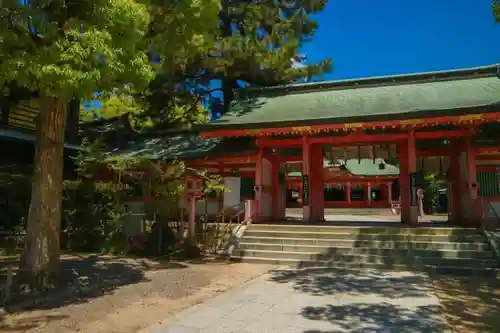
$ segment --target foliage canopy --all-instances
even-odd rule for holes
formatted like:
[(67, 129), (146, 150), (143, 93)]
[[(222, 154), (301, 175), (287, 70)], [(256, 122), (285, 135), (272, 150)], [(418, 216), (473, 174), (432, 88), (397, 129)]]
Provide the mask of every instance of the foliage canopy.
[[(234, 89), (245, 86), (268, 86), (284, 84), (320, 76), (331, 70), (332, 62), (328, 59), (315, 64), (304, 64), (297, 66), (297, 59), (304, 59), (300, 53), (300, 46), (312, 38), (317, 29), (317, 22), (310, 16), (322, 11), (327, 0), (314, 0), (296, 1), (292, 6), (290, 1), (281, 1), (219, 0), (221, 4), (216, 25), (215, 41), (207, 39), (203, 46), (189, 52), (178, 66), (168, 66), (168, 61), (159, 67), (158, 74), (143, 96), (146, 102), (146, 113), (161, 117), (157, 120), (165, 127), (172, 127), (169, 114), (178, 105), (192, 105), (183, 111), (193, 119), (196, 119), (197, 109), (202, 101), (215, 94), (221, 95), (225, 111), (234, 98)], [(218, 82), (221, 87), (214, 87), (214, 82)]]

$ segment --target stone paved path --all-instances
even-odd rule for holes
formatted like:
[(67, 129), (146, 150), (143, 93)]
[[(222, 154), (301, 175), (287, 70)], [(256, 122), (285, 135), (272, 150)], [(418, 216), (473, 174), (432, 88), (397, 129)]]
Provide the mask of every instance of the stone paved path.
[(444, 317), (438, 299), (430, 289), (427, 276), (410, 273), (393, 273), (372, 271), (350, 272), (331, 269), (315, 268), (299, 270), (284, 268), (269, 273), (245, 285), (237, 290), (230, 291), (197, 306), (186, 310), (171, 318), (167, 318), (162, 325), (146, 330), (150, 333), (340, 333), (348, 332), (353, 333), (451, 333)]

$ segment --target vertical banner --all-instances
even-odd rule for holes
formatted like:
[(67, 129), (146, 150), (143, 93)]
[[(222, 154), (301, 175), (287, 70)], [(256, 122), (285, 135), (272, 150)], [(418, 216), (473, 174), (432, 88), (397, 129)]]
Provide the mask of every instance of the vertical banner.
[(303, 191), (302, 195), (303, 195), (302, 201), (302, 205), (304, 206), (308, 206), (309, 204), (310, 198), (309, 179), (308, 175), (303, 175), (302, 178), (302, 187)]
[(411, 194), (410, 199), (411, 197), (410, 204), (412, 206), (417, 206), (418, 203), (416, 202), (418, 201), (417, 194), (417, 174), (415, 173), (411, 173), (410, 176), (410, 186)]

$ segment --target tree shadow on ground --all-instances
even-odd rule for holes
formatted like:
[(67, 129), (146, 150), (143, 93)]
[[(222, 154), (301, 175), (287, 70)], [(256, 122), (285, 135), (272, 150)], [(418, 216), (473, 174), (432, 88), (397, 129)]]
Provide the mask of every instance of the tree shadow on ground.
[(305, 330), (306, 333), (335, 333), (348, 332), (355, 333), (370, 332), (379, 333), (420, 332), (447, 332), (449, 327), (444, 319), (443, 312), (436, 298), (429, 296), (432, 287), (428, 278), (423, 274), (404, 272), (399, 273), (370, 270), (349, 270), (330, 268), (303, 268), (299, 269), (281, 269), (271, 272), (271, 280), (275, 282), (291, 284), (294, 289), (300, 292), (315, 296), (331, 296), (337, 303), (315, 305), (305, 304), (300, 314), (306, 319), (331, 324), (331, 328), (324, 331), (318, 330)]
[(303, 333), (341, 333), (345, 332), (356, 333), (363, 333), (367, 332), (376, 333), (398, 333), (402, 332), (409, 333), (426, 333), (445, 332), (450, 329), (447, 324), (440, 319), (440, 306), (419, 306), (412, 309), (386, 303), (371, 304), (363, 303), (354, 303), (352, 304), (337, 306), (331, 305), (316, 307), (305, 307), (302, 313), (304, 317), (314, 321), (318, 320), (328, 322), (332, 324), (333, 329), (328, 331), (312, 330), (307, 330)]
[(32, 316), (24, 317), (21, 319), (10, 320), (4, 315), (0, 314), (0, 331), (5, 333), (14, 332), (24, 332), (47, 324), (52, 321), (56, 321), (64, 319), (69, 316), (63, 315), (55, 315)]
[[(145, 261), (138, 259), (96, 255), (63, 255), (61, 259), (61, 271), (58, 284), (48, 291), (40, 293), (14, 293), (12, 299), (5, 305), (5, 310), (10, 313), (41, 309), (53, 309), (75, 304), (83, 303), (107, 295), (124, 286), (142, 283), (150, 281), (145, 275), (146, 271), (164, 269), (179, 269), (188, 267), (181, 263), (158, 262), (154, 265), (148, 265)], [(0, 259), (0, 269), (12, 264), (12, 261), (3, 264)]]
[(444, 308), (447, 314), (447, 319), (456, 332), (478, 333), (489, 332), (498, 332), (500, 327), (500, 281), (495, 278), (475, 277), (462, 278), (440, 277), (434, 277), (435, 291), (439, 297)]
[(416, 297), (421, 297), (425, 296), (428, 288), (421, 286), (424, 277), (417, 275), (410, 275), (402, 273), (397, 276), (389, 273), (376, 271), (357, 271), (329, 268), (307, 268), (305, 269), (290, 269), (276, 270), (271, 273), (271, 280), (280, 283), (292, 283), (294, 289), (303, 293), (307, 293), (318, 296), (327, 295), (335, 295), (341, 293), (351, 293), (355, 294), (364, 293), (370, 293), (387, 298)]
[[(472, 323), (461, 332), (498, 332), (499, 325), (491, 321), (500, 317), (500, 312), (491, 316), (491, 310), (498, 307), (498, 280), (486, 277), (468, 277), (448, 286), (438, 281), (446, 281), (446, 277), (438, 274), (444, 266), (458, 266), (470, 263), (475, 267), (491, 267), (495, 259), (488, 254), (488, 244), (480, 233), (461, 229), (448, 231), (416, 228), (410, 232), (406, 229), (392, 229), (390, 233), (374, 228), (361, 228), (351, 235), (344, 235), (342, 246), (335, 246), (294, 268), (274, 270), (271, 274), (271, 281), (289, 284), (299, 292), (317, 296), (337, 296), (343, 298), (339, 303), (315, 307), (305, 304), (302, 314), (305, 318), (330, 322), (333, 329), (324, 333), (351, 332), (445, 332), (449, 329), (441, 318), (456, 316), (448, 320), (454, 329), (464, 322)], [(448, 272), (448, 274), (468, 274), (466, 268)], [(428, 298), (435, 291), (445, 307), (439, 306), (436, 298)], [(481, 282), (473, 287), (468, 287), (467, 282), (476, 281)], [(442, 251), (442, 243), (447, 243), (447, 251)], [(384, 270), (372, 270), (373, 264)], [(311, 329), (308, 333), (323, 333)], [(477, 300), (474, 305), (468, 303), (473, 299)]]

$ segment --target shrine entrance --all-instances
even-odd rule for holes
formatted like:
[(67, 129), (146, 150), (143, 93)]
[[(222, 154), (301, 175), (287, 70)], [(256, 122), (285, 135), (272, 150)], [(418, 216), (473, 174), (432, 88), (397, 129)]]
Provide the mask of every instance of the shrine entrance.
[[(328, 145), (322, 145), (323, 155), (323, 167), (312, 172), (322, 172), (323, 185), (324, 215), (326, 221), (355, 220), (362, 220), (371, 219), (375, 221), (400, 221), (399, 216), (392, 214), (390, 208), (395, 182), (398, 187), (399, 170), (395, 146), (347, 146), (334, 148)], [(285, 172), (285, 186), (287, 191), (286, 214), (286, 219), (303, 219), (302, 212), (303, 197), (302, 158), (300, 150), (296, 150), (294, 155), (282, 156)], [(281, 151), (275, 149), (276, 154), (280, 155)], [(393, 161), (389, 160), (393, 153)]]
[[(263, 188), (275, 188), (276, 195), (283, 192), (283, 202), (276, 201), (274, 194), (267, 192), (270, 196), (261, 203), (260, 211), (267, 215), (261, 216), (267, 220), (293, 220), (338, 222), (361, 221), (371, 221), (412, 223), (436, 221), (435, 215), (439, 214), (437, 221), (444, 222), (458, 210), (459, 203), (460, 176), (456, 176), (454, 183), (447, 180), (459, 171), (457, 166), (453, 167), (451, 161), (462, 154), (468, 140), (467, 131), (417, 132), (411, 131), (407, 134), (387, 135), (395, 138), (391, 143), (381, 135), (369, 135), (361, 134), (342, 137), (315, 137), (299, 139), (259, 140), (263, 168), (262, 173)], [(275, 182), (274, 172), (281, 181)], [(256, 184), (260, 175), (258, 170), (256, 176)], [(458, 141), (458, 137), (464, 137), (464, 140)]]

